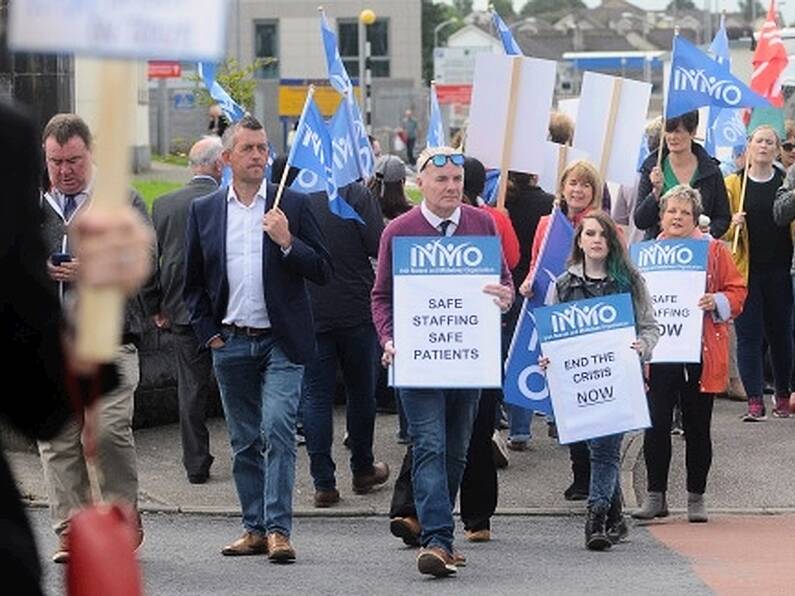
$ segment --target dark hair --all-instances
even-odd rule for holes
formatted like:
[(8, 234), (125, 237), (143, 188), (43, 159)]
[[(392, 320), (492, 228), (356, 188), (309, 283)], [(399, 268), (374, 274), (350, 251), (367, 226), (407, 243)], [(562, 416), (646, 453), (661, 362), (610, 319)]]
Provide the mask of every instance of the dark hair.
[(243, 116), (243, 118), (227, 127), (223, 134), (222, 139), (224, 150), (231, 150), (234, 146), (234, 138), (237, 132), (241, 128), (254, 131), (264, 130), (264, 128), (257, 118), (248, 113)]
[(584, 263), (584, 252), (578, 243), (584, 228), (584, 221), (591, 219), (596, 220), (601, 226), (606, 236), (608, 244), (608, 252), (606, 262), (606, 268), (609, 275), (617, 284), (621, 291), (633, 291), (639, 284), (640, 276), (628, 257), (626, 249), (619, 235), (618, 229), (609, 215), (600, 210), (590, 212), (581, 219), (575, 230), (572, 248), (568, 264), (579, 264)]
[(89, 127), (81, 117), (72, 113), (61, 113), (53, 116), (48, 122), (43, 130), (42, 139), (43, 144), (50, 136), (60, 145), (65, 145), (69, 140), (75, 136), (79, 137), (84, 143), (87, 149), (91, 150), (93, 139)]
[(395, 182), (385, 182), (377, 176), (372, 176), (367, 183), (367, 187), (379, 201), (383, 217), (390, 221), (402, 214), (412, 209), (412, 206), (406, 197), (404, 190), (404, 185), (403, 181)]
[(697, 110), (696, 111), (692, 111), (670, 119), (666, 119), (665, 124), (665, 131), (669, 133), (675, 131), (678, 127), (680, 123), (688, 133), (693, 133), (697, 130), (699, 122), (699, 114)]
[[(278, 155), (273, 161), (271, 168), (271, 182), (278, 185), (283, 174), (283, 172), (287, 162), (287, 155)], [(286, 188), (290, 186), (300, 172), (300, 170), (294, 166), (290, 166), (285, 183)]]
[(470, 205), (477, 206), (477, 198), (482, 195), (485, 185), (486, 172), (483, 164), (478, 159), (471, 157), (466, 157), (464, 163), (464, 182), (463, 193), (466, 200)]

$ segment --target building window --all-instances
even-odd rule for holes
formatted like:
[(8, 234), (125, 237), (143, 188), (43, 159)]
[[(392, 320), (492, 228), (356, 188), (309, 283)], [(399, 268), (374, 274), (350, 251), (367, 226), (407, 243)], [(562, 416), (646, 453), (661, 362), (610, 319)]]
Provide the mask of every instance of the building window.
[[(388, 35), (388, 19), (377, 19), (373, 24), (367, 27), (367, 39), (371, 45), (371, 71), (373, 77), (390, 77), (390, 65)], [(359, 77), (358, 23), (355, 19), (338, 19), (338, 31), (340, 55), (350, 76), (354, 78)]]
[(278, 27), (277, 22), (271, 21), (265, 21), (263, 22), (255, 22), (254, 27), (254, 57), (261, 60), (263, 62), (254, 75), (259, 78), (270, 79), (279, 79), (278, 44)]

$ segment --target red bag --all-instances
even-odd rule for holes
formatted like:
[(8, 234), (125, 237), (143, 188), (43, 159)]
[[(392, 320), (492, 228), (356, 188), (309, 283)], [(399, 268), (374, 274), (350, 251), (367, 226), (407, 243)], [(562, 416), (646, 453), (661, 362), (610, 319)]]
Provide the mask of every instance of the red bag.
[(143, 596), (142, 583), (138, 565), (134, 552), (138, 541), (138, 516), (131, 507), (119, 504), (99, 503), (90, 506), (73, 516), (70, 521), (68, 539), (69, 561), (67, 567), (67, 594), (71, 596)]

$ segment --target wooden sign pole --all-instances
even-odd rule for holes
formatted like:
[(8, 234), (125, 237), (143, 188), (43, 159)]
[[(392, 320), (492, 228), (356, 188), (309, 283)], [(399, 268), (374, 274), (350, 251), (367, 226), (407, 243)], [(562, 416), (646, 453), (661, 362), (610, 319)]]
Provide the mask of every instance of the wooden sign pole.
[(508, 178), (510, 160), (513, 141), (518, 91), (521, 74), (522, 57), (516, 55), (512, 60), (509, 94), (509, 99), (505, 133), (502, 150), (499, 185), (496, 206), (500, 210), (504, 209)]
[[(130, 152), (134, 139), (135, 105), (133, 101), (137, 84), (137, 65), (134, 61), (106, 60), (100, 67), (99, 82), (101, 93), (97, 127), (94, 132), (97, 140), (94, 155), (96, 166), (96, 176), (91, 198), (92, 210), (114, 211), (129, 202)], [(91, 361), (107, 362), (113, 359), (121, 338), (125, 298), (119, 288), (90, 288), (80, 285), (79, 290), (76, 351), (79, 357)]]
[(606, 132), (603, 142), (599, 171), (600, 176), (604, 182), (606, 177), (614, 136), (618, 110), (620, 102), (622, 85), (623, 81), (621, 78), (615, 78), (613, 82), (613, 87), (612, 92)]

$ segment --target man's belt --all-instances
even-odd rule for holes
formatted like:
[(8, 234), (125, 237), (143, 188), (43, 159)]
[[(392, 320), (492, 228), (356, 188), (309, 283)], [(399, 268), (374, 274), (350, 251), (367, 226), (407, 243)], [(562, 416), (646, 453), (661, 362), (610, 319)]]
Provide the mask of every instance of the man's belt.
[(240, 335), (250, 337), (256, 337), (269, 334), (273, 331), (270, 327), (266, 328), (261, 328), (242, 326), (223, 324), (222, 327), (223, 330), (234, 335)]

